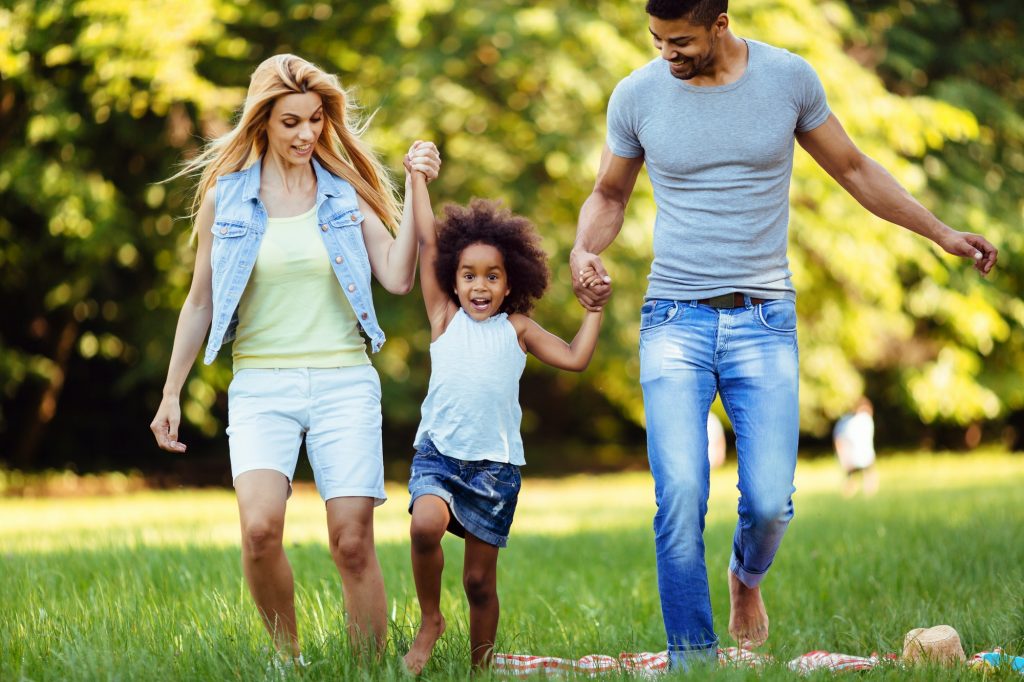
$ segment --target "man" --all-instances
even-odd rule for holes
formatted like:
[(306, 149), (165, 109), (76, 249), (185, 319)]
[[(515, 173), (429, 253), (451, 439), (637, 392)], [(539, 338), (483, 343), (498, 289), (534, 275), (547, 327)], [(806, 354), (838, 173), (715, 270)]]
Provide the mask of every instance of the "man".
[(731, 603), (729, 631), (741, 646), (758, 646), (768, 637), (768, 619), (759, 589), (793, 513), (791, 498), (798, 442), (798, 375), (795, 298), (787, 261), (788, 197), (795, 139), (845, 189), (872, 213), (933, 240), (949, 253), (973, 259), (975, 268), (986, 275), (996, 263), (997, 250), (980, 236), (952, 230), (912, 198), (883, 168), (860, 152), (831, 113), (818, 77), (805, 60), (784, 50), (732, 35), (726, 0), (648, 0), (649, 29), (660, 56), (617, 85), (608, 106), (608, 134), (594, 190), (581, 209), (577, 238), (570, 260), (576, 295), (587, 309), (597, 309), (606, 301), (608, 276), (598, 255), (615, 240), (640, 168), (646, 162), (658, 210), (654, 231), (654, 258), (640, 321), (641, 382), (647, 419), (648, 449), (658, 508), (654, 523), (660, 595), (672, 666), (686, 668), (691, 662), (713, 660), (718, 642), (713, 628), (702, 535), (708, 499), (707, 412), (719, 392), (736, 433), (741, 498), (728, 575)]

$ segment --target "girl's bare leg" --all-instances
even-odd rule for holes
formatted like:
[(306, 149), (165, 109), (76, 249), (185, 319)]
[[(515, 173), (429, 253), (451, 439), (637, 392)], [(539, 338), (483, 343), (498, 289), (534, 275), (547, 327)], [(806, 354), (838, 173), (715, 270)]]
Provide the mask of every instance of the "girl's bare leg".
[(499, 548), (482, 541), (467, 531), (463, 579), (465, 591), (469, 602), (471, 656), (473, 668), (484, 668), (490, 666), (499, 617), (499, 602), (496, 587), (496, 569)]
[(414, 503), (410, 530), (412, 563), (417, 595), (421, 611), (421, 624), (410, 650), (403, 658), (407, 669), (414, 674), (419, 674), (429, 659), (436, 643), (445, 630), (445, 621), (440, 610), (441, 579), (444, 563), (441, 541), (450, 520), (450, 513), (443, 499), (429, 494), (418, 497)]

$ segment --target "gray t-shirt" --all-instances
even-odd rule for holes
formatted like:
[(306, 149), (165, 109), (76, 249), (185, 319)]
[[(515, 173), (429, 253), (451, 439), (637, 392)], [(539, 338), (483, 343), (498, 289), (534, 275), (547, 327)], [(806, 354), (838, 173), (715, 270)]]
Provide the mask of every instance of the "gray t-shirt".
[(626, 158), (644, 157), (653, 187), (657, 216), (654, 228), (654, 256), (646, 298), (684, 300), (701, 299), (737, 291), (757, 297), (796, 299), (786, 254), (789, 210), (788, 199), (796, 132), (807, 132), (825, 123), (830, 113), (822, 85), (812, 67), (797, 54), (748, 39), (748, 63), (741, 78), (725, 86), (697, 87), (672, 76), (667, 62), (658, 57), (617, 84), (608, 104), (608, 146), (614, 155)]

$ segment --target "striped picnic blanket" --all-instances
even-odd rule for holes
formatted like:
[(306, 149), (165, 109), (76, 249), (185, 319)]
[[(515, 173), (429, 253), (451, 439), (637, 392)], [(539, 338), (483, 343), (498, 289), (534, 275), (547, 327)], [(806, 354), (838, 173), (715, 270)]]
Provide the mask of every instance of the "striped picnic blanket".
[[(492, 663), (493, 670), (501, 674), (520, 677), (538, 674), (559, 674), (568, 672), (587, 674), (594, 676), (606, 673), (629, 672), (645, 675), (652, 675), (667, 671), (669, 665), (667, 652), (651, 653), (621, 653), (617, 658), (604, 655), (589, 655), (575, 660), (562, 658), (513, 654), (495, 654)], [(718, 650), (718, 660), (721, 665), (736, 665), (755, 668), (771, 661), (771, 657), (746, 650), (732, 647)]]
[[(668, 655), (665, 651), (657, 653), (621, 653), (616, 657), (604, 655), (590, 655), (577, 659), (516, 654), (495, 654), (492, 663), (492, 670), (499, 674), (516, 677), (535, 675), (560, 675), (566, 673), (582, 674), (594, 677), (609, 673), (632, 673), (645, 677), (655, 676), (668, 670)], [(874, 652), (869, 658), (825, 651), (811, 651), (788, 662), (786, 667), (799, 674), (809, 674), (823, 669), (835, 672), (841, 672), (870, 669), (882, 664), (899, 665), (899, 657), (894, 654), (879, 655)], [(968, 660), (967, 664), (971, 669), (1009, 668), (1024, 675), (1024, 657), (1011, 657), (996, 647), (993, 651), (979, 652)], [(718, 650), (718, 663), (723, 666), (758, 668), (776, 661), (771, 656), (733, 647)]]

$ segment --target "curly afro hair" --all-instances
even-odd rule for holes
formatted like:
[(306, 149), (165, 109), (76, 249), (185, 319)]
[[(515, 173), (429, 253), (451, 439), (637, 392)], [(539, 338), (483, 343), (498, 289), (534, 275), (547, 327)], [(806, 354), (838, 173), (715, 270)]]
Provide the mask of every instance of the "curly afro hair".
[(550, 276), (547, 264), (547, 256), (540, 245), (540, 238), (530, 221), (507, 210), (500, 203), (477, 198), (464, 207), (452, 204), (444, 205), (443, 218), (439, 221), (437, 243), (438, 251), (435, 268), (439, 284), (459, 306), (459, 300), (453, 289), (461, 253), (469, 246), (480, 243), (494, 246), (502, 255), (511, 293), (503, 301), (501, 312), (528, 314), (547, 288)]

